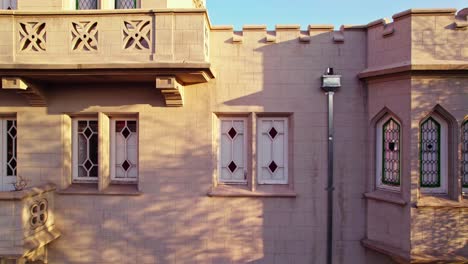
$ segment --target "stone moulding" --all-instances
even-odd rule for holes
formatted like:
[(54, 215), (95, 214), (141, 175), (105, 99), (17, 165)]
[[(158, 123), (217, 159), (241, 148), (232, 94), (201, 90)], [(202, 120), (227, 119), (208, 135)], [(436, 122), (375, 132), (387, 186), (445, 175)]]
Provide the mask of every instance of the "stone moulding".
[(2, 80), (2, 89), (12, 89), (17, 91), (17, 93), (22, 95), (28, 101), (30, 106), (38, 106), (36, 107), (46, 106), (45, 96), (44, 95), (41, 88), (27, 83), (23, 79), (16, 77), (3, 77)]
[(156, 88), (161, 91), (162, 95), (163, 95), (165, 100), (166, 106), (174, 107), (178, 107), (183, 106), (183, 91), (184, 87), (178, 82), (174, 76), (158, 76), (156, 79)]

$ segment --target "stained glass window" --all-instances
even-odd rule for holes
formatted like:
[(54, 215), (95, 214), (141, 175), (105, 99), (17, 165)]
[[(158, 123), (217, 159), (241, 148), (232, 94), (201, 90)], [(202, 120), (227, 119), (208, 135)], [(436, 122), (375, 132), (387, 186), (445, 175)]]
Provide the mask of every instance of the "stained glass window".
[(441, 126), (434, 118), (430, 117), (421, 124), (420, 137), (420, 168), (421, 186), (428, 188), (435, 188), (441, 186), (441, 177), (440, 173), (441, 153)]
[(74, 178), (81, 179), (97, 180), (99, 167), (98, 160), (98, 120), (77, 120), (75, 124), (74, 132), (75, 142), (75, 154), (74, 158), (76, 163), (76, 170), (74, 174)]
[(137, 120), (113, 120), (114, 124), (113, 133), (114, 133), (112, 141), (113, 147), (113, 160), (112, 179), (117, 180), (135, 180), (138, 175), (138, 141)]
[(115, 4), (115, 8), (118, 9), (135, 9), (136, 7), (136, 0), (116, 0)]
[(97, 9), (98, 7), (98, 0), (76, 0), (76, 9), (78, 10), (82, 10)]
[(468, 188), (468, 120), (463, 123), (461, 132), (462, 134), (462, 183), (464, 188)]
[(220, 120), (220, 132), (219, 155), (219, 181), (225, 183), (242, 183), (246, 182), (246, 141), (245, 128), (246, 120), (242, 118), (224, 118)]
[(396, 186), (400, 185), (400, 126), (392, 117), (388, 121), (383, 124), (382, 131), (382, 183)]
[(259, 184), (288, 184), (288, 168), (287, 163), (288, 139), (287, 135), (288, 127), (287, 118), (260, 118), (258, 122), (258, 180)]

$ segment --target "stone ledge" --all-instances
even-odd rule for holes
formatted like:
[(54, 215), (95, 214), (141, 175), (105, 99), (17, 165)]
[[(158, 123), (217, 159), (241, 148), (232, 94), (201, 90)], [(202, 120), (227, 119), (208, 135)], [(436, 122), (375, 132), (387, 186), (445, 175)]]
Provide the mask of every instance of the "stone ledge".
[(388, 192), (381, 190), (376, 190), (376, 191), (368, 193), (364, 193), (363, 196), (367, 199), (373, 200), (390, 203), (395, 204), (400, 206), (404, 206), (408, 203), (403, 199), (402, 199), (400, 194)]
[(203, 8), (162, 8), (158, 9), (119, 9), (105, 10), (101, 9), (97, 10), (71, 10), (49, 11), (45, 11), (43, 10), (39, 12), (37, 11), (13, 10), (0, 10), (0, 15), (9, 16), (13, 15), (22, 16), (28, 16), (61, 15), (59, 16), (66, 15), (107, 15), (124, 14), (128, 15), (133, 14), (142, 14), (167, 13), (206, 13), (207, 10)]
[(361, 239), (361, 244), (366, 248), (380, 253), (386, 255), (390, 257), (398, 263), (410, 263), (410, 253), (402, 249), (387, 245), (387, 244), (373, 240), (367, 239), (363, 239), (362, 241)]
[(21, 200), (48, 192), (56, 190), (56, 186), (53, 184), (48, 184), (40, 186), (28, 188), (21, 191), (0, 192), (0, 200)]
[(392, 18), (395, 19), (401, 18), (405, 16), (412, 15), (455, 15), (457, 9), (449, 8), (433, 8), (429, 9), (409, 9), (398, 13), (393, 15)]
[(206, 194), (210, 197), (260, 197), (293, 198), (297, 198), (297, 193), (285, 186), (278, 186), (278, 188), (271, 188), (267, 190), (261, 186), (257, 190), (253, 191), (249, 189), (244, 185), (220, 185), (213, 188)]
[(463, 199), (459, 202), (457, 201), (451, 200), (447, 197), (427, 196), (422, 196), (415, 204), (416, 208), (422, 208), (426, 207), (437, 208), (468, 208), (468, 201), (467, 199)]
[(412, 63), (409, 61), (403, 61), (405, 62), (378, 67), (368, 68), (362, 71), (358, 74), (358, 78), (363, 79), (374, 77), (377, 77), (394, 74), (407, 73), (413, 71), (464, 71), (468, 70), (468, 63), (465, 61), (450, 61), (446, 63)]
[(112, 184), (102, 191), (98, 190), (97, 184), (71, 184), (68, 188), (61, 190), (57, 190), (56, 193), (62, 195), (111, 195), (134, 196), (138, 196), (144, 194), (138, 190), (136, 184)]

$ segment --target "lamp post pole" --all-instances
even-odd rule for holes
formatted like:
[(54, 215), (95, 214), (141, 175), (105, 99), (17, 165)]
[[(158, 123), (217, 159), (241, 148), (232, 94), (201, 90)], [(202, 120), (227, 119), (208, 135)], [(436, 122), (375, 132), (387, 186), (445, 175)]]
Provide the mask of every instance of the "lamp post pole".
[(333, 201), (334, 181), (333, 172), (334, 156), (333, 152), (334, 140), (334, 133), (333, 110), (334, 109), (333, 102), (333, 98), (334, 94), (341, 86), (341, 75), (334, 75), (333, 68), (328, 68), (325, 75), (322, 76), (322, 89), (326, 92), (328, 101), (328, 136), (327, 140), (328, 144), (328, 172), (327, 189), (326, 187), (327, 195), (327, 247), (326, 264), (332, 264), (333, 258)]

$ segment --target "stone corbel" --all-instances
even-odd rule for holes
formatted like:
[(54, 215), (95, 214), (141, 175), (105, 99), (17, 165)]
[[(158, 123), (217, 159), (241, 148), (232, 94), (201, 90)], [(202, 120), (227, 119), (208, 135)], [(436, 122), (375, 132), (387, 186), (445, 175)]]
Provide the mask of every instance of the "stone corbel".
[(160, 90), (165, 99), (166, 106), (173, 107), (178, 107), (183, 106), (183, 85), (179, 84), (175, 77), (176, 76), (157, 76), (156, 79), (156, 89)]
[(27, 83), (23, 81), (23, 79), (16, 77), (2, 77), (2, 89), (7, 89), (16, 90), (18, 94), (20, 94), (25, 97), (28, 102), (30, 106), (34, 106), (39, 107), (46, 106), (46, 102), (45, 97), (40, 88), (36, 86)]

